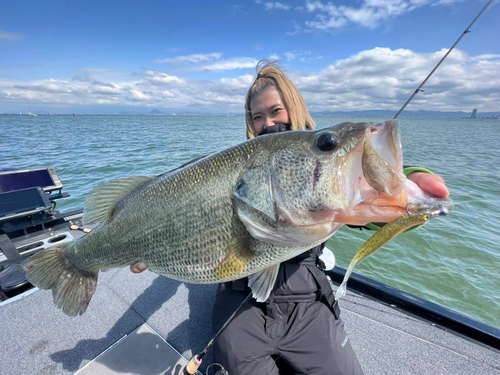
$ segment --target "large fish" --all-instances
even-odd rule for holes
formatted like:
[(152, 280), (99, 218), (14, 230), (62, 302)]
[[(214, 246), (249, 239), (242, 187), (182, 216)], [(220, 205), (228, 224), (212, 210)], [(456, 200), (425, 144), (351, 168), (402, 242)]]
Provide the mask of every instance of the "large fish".
[[(52, 289), (54, 304), (72, 317), (84, 313), (95, 290), (99, 270), (126, 266), (137, 261), (147, 262), (153, 272), (178, 280), (191, 283), (219, 283), (249, 276), (249, 284), (257, 301), (266, 301), (275, 282), (280, 262), (288, 260), (328, 239), (344, 224), (365, 224), (372, 221), (389, 222), (404, 214), (406, 204), (422, 191), (404, 177), (402, 170), (402, 155), (397, 121), (388, 121), (380, 124), (346, 123), (315, 131), (297, 131), (261, 136), (207, 157), (156, 178), (140, 177), (110, 181), (96, 188), (85, 204), (83, 219), (85, 225), (100, 223), (91, 233), (70, 244), (52, 247), (29, 258), (23, 264), (28, 280), (42, 289)], [(417, 200), (430, 198), (421, 195)]]

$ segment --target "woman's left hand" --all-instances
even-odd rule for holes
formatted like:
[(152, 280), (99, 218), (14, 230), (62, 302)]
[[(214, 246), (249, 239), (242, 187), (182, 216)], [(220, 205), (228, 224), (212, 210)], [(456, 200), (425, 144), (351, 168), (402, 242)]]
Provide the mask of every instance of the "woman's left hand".
[(449, 192), (444, 180), (440, 175), (433, 174), (422, 172), (417, 171), (410, 174), (407, 178), (415, 183), (424, 191), (434, 196), (439, 197), (445, 197), (449, 195)]

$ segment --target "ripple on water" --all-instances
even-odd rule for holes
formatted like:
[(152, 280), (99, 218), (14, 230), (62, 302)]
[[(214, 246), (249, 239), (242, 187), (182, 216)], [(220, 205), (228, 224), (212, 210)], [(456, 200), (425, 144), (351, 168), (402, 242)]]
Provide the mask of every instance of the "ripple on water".
[[(423, 228), (397, 238), (360, 265), (356, 271), (496, 326), (500, 328), (500, 278), (498, 268), (500, 253), (500, 187), (498, 183), (500, 152), (500, 120), (488, 120), (401, 118), (401, 136), (406, 164), (424, 166), (442, 175), (446, 181), (456, 206), (449, 216), (431, 221)], [(208, 116), (86, 116), (40, 116), (35, 119), (24, 116), (9, 116), (0, 116), (0, 153), (1, 167), (29, 168), (47, 166), (55, 167), (70, 197), (58, 203), (58, 208), (65, 210), (82, 208), (89, 191), (99, 184), (110, 179), (142, 175), (154, 176), (176, 167), (194, 158), (209, 154), (237, 144), (245, 139), (244, 117)], [(343, 228), (329, 242), (329, 248), (333, 250), (340, 266), (346, 267), (361, 245), (373, 233)], [(380, 121), (384, 118), (315, 117), (319, 129), (345, 121)]]

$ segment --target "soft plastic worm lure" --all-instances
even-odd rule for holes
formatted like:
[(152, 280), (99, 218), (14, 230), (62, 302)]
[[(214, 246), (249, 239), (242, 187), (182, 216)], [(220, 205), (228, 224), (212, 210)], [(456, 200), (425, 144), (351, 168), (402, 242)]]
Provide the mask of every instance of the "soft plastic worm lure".
[(422, 205), (417, 205), (409, 204), (406, 208), (407, 214), (404, 215), (385, 225), (366, 241), (360, 248), (348, 267), (343, 280), (336, 293), (335, 297), (336, 301), (345, 295), (347, 282), (354, 268), (362, 261), (373, 254), (384, 245), (404, 231), (415, 226), (424, 224), (430, 219), (435, 217), (447, 215), (449, 210), (440, 204), (436, 206)]

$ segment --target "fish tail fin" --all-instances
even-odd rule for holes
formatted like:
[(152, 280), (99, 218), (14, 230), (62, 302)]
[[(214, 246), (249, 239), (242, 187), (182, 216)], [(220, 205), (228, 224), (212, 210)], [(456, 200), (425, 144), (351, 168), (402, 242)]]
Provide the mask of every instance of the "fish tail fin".
[(96, 287), (97, 281), (97, 272), (80, 271), (75, 268), (66, 257), (65, 252), (68, 244), (64, 244), (49, 248), (30, 257), (22, 263), (21, 267), (26, 274), (28, 281), (41, 289), (51, 289), (52, 291), (54, 304), (63, 311), (66, 315), (73, 316), (82, 315), (86, 310)]

